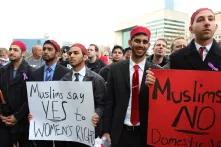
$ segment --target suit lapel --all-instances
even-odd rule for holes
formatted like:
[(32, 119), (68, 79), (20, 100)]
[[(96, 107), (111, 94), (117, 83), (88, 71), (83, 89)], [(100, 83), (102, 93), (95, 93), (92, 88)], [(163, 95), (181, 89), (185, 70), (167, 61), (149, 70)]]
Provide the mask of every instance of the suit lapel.
[(84, 77), (83, 80), (84, 81), (92, 81), (93, 77), (91, 74), (91, 71), (87, 68), (86, 67), (86, 72)]
[(59, 70), (59, 66), (57, 62), (53, 76), (52, 80), (53, 79), (54, 82), (57, 78), (58, 79), (57, 77), (59, 73), (58, 74)]
[(13, 66), (10, 71), (9, 69), (9, 73), (11, 82), (10, 81), (11, 85), (17, 84), (15, 83), (19, 83), (23, 80), (27, 80), (25, 79), (23, 79), (23, 74), (26, 74), (27, 75), (26, 71), (27, 72), (25, 68), (26, 66), (24, 61), (22, 61), (22, 62), (18, 69), (17, 69), (15, 77), (13, 79), (13, 71), (14, 73), (13, 68)]
[[(45, 66), (42, 66), (41, 68), (40, 66), (39, 75), (38, 74), (36, 78), (39, 82), (40, 81), (44, 81), (44, 70)], [(37, 79), (38, 78), (39, 76), (39, 79)]]
[(191, 65), (193, 68), (194, 69), (203, 69), (203, 65), (202, 67), (203, 63), (202, 65), (203, 62), (198, 52), (194, 43), (194, 41), (192, 41), (188, 47), (186, 49), (187, 51), (185, 53), (185, 57), (187, 64)]
[(144, 96), (144, 92), (147, 91), (147, 86), (145, 84), (146, 74), (146, 70), (150, 67), (152, 66), (150, 65), (149, 61), (146, 60), (146, 62), (144, 68), (143, 74), (140, 87), (140, 97), (143, 97)]
[(126, 82), (126, 86), (128, 89), (129, 92), (130, 90), (130, 71), (129, 67), (130, 69), (129, 64), (129, 60), (125, 60), (127, 61), (123, 62), (122, 67), (119, 69), (122, 69), (122, 74), (121, 74), (123, 79), (125, 80), (122, 80)]
[(219, 69), (220, 71), (221, 69), (221, 64), (220, 60), (216, 60), (219, 59), (221, 59), (221, 49), (218, 45), (214, 39), (213, 44), (204, 61), (206, 65), (208, 68), (208, 70), (212, 70), (212, 68), (208, 66), (208, 63), (211, 63), (214, 67)]

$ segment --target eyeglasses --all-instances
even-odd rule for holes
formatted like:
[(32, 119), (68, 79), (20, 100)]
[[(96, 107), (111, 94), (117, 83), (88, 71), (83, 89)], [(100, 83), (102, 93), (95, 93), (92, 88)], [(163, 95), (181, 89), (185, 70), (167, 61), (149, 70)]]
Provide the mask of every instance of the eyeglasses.
[(145, 45), (149, 43), (149, 41), (147, 40), (135, 39), (134, 38), (134, 42), (138, 44), (142, 44), (141, 43)]

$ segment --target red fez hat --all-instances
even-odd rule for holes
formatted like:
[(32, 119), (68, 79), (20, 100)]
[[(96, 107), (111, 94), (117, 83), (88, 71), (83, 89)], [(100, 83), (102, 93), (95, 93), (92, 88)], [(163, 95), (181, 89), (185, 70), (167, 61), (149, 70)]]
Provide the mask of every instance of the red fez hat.
[(46, 40), (43, 45), (44, 46), (46, 44), (50, 44), (54, 47), (57, 52), (60, 52), (60, 47), (58, 43), (56, 41), (52, 40)]
[(83, 55), (87, 55), (88, 54), (87, 50), (84, 45), (83, 45), (79, 43), (76, 43), (71, 46), (72, 47), (77, 47), (81, 49)]
[(131, 30), (130, 35), (131, 40), (135, 35), (139, 34), (143, 34), (149, 37), (147, 38), (150, 39), (151, 33), (149, 29), (145, 27), (141, 26), (136, 26)]
[(10, 46), (13, 45), (15, 45), (19, 47), (23, 53), (24, 52), (26, 51), (26, 45), (21, 41), (13, 41)]
[(211, 9), (207, 8), (202, 8), (198, 9), (192, 14), (191, 19), (191, 25), (192, 25), (195, 19), (196, 15), (200, 13), (201, 11), (208, 10), (212, 12), (214, 15), (214, 13)]

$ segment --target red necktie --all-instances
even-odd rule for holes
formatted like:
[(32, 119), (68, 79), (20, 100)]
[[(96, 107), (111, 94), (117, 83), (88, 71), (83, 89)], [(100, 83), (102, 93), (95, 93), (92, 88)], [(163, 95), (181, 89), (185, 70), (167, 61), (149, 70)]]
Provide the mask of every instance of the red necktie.
[(132, 79), (132, 100), (131, 115), (131, 119), (130, 119), (132, 124), (135, 125), (139, 122), (139, 100), (138, 102), (139, 94), (139, 73), (138, 69), (139, 71), (139, 67), (138, 65), (134, 65), (134, 71)]
[(202, 60), (203, 60), (203, 53), (206, 48), (204, 47), (200, 47), (199, 49), (199, 53)]

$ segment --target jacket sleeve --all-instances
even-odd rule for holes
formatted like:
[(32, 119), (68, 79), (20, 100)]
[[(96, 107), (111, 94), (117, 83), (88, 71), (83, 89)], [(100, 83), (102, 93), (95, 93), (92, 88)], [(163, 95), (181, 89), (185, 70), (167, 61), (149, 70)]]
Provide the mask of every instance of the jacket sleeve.
[(104, 97), (106, 89), (104, 79), (99, 75), (97, 75), (93, 81), (93, 85), (94, 83), (93, 88), (94, 97), (95, 107), (95, 111), (99, 116), (101, 118), (103, 114), (104, 106)]

